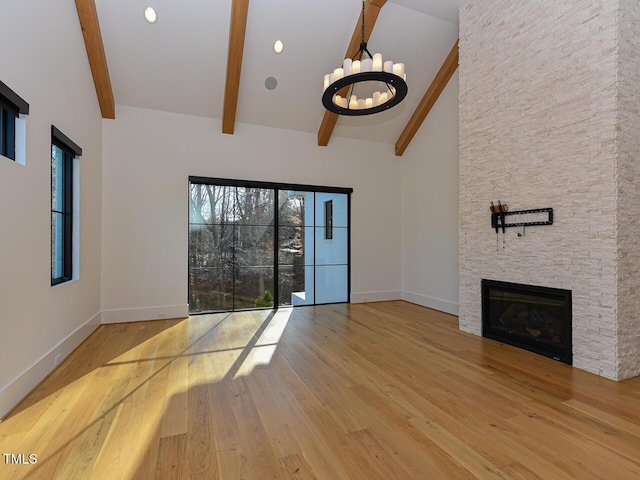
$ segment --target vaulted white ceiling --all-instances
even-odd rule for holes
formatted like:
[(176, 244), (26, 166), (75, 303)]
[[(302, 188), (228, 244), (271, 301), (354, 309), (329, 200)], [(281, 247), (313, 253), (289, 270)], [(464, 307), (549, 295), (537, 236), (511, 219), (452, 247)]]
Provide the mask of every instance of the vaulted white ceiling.
[[(95, 0), (114, 97), (118, 104), (222, 119), (229, 34), (231, 0)], [(323, 75), (340, 66), (361, 13), (362, 0), (250, 0), (236, 118), (236, 122), (317, 133), (325, 113), (321, 101)], [(404, 102), (389, 111), (377, 115), (358, 117), (340, 117), (333, 135), (394, 144), (430, 85), (458, 37), (458, 8), (462, 0), (390, 0), (383, 6), (368, 44), (371, 52), (381, 52), (384, 58), (406, 63), (409, 92)], [(142, 13), (147, 6), (153, 6), (159, 18), (155, 24), (147, 24)], [(278, 39), (284, 41), (284, 51), (278, 55), (273, 52), (273, 42)], [(278, 84), (275, 90), (265, 88), (266, 77), (276, 77)]]

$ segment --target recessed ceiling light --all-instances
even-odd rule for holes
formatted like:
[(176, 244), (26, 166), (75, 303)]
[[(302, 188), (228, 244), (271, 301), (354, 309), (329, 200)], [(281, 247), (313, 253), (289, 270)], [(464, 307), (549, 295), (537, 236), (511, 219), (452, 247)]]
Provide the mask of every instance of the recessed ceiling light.
[(273, 48), (275, 53), (278, 54), (282, 52), (284, 47), (283, 43), (281, 40), (277, 40), (274, 44)]
[(151, 24), (155, 23), (157, 19), (157, 15), (155, 10), (151, 7), (146, 7), (144, 11), (144, 15), (147, 22)]

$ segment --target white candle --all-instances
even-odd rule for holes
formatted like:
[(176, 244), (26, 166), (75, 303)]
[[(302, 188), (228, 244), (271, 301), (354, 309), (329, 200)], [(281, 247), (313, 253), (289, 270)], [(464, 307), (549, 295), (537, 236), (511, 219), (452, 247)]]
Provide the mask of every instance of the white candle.
[(373, 107), (373, 98), (367, 98), (365, 102), (365, 107), (368, 109)]
[(375, 91), (373, 95), (373, 106), (379, 106), (380, 104), (380, 98), (381, 94), (379, 91)]
[(372, 66), (372, 70), (375, 71), (382, 71), (383, 64), (382, 55), (381, 53), (376, 53), (373, 55)]
[(382, 92), (380, 96), (380, 104), (382, 104), (386, 103), (388, 99), (388, 95), (387, 92)]
[(357, 109), (361, 110), (364, 109), (365, 105), (365, 100), (363, 99), (359, 99), (357, 102)]
[(324, 90), (326, 90), (330, 84), (331, 83), (329, 79), (329, 74), (326, 74), (324, 77)]
[(343, 68), (336, 68), (333, 73), (334, 82), (344, 77), (344, 72)]
[(348, 105), (347, 98), (342, 98), (341, 104), (342, 108), (348, 108)]
[(393, 61), (385, 61), (384, 64), (384, 71), (389, 73), (393, 73)]
[(358, 101), (356, 96), (354, 95), (350, 97), (349, 103), (349, 107), (347, 107), (351, 110), (353, 110), (357, 109)]
[(405, 71), (405, 67), (404, 63), (395, 63), (393, 66), (393, 73), (401, 78), (404, 77)]
[(372, 60), (369, 58), (362, 60), (361, 64), (361, 68), (362, 72), (370, 72), (372, 69)]
[(351, 70), (352, 74), (361, 73), (361, 62), (358, 60), (354, 61), (353, 60)]
[(344, 77), (345, 76), (351, 75), (352, 71), (352, 60), (349, 58), (345, 58), (343, 62)]
[(335, 95), (333, 99), (333, 103), (337, 106), (342, 106), (342, 102), (343, 98), (339, 95)]

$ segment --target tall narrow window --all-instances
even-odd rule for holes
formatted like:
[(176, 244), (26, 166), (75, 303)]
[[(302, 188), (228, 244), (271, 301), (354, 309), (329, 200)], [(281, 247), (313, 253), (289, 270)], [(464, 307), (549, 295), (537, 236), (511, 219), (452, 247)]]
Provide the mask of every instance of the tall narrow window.
[(324, 219), (325, 229), (324, 234), (325, 232), (324, 238), (328, 240), (333, 239), (333, 200), (329, 200), (324, 202)]
[(82, 154), (82, 149), (59, 131), (56, 127), (52, 126), (51, 165), (51, 285), (56, 285), (71, 280), (73, 276), (73, 207), (74, 201), (73, 196), (74, 158)]
[(15, 161), (15, 123), (17, 115), (16, 111), (0, 99), (0, 154)]
[[(29, 106), (25, 101), (0, 81), (0, 155), (15, 161), (19, 157), (18, 152), (24, 151), (24, 146), (20, 144), (24, 141), (24, 135), (18, 135), (21, 129), (20, 118), (20, 114), (28, 114)], [(20, 163), (24, 163), (24, 158), (22, 158)]]

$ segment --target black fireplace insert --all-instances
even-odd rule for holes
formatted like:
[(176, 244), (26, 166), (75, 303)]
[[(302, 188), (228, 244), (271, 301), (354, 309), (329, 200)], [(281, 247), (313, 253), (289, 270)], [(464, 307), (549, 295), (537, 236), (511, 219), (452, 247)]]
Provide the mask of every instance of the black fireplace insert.
[(550, 357), (568, 364), (572, 364), (572, 303), (570, 290), (559, 289), (530, 285), (518, 284), (482, 279), (482, 326), (483, 336)]

